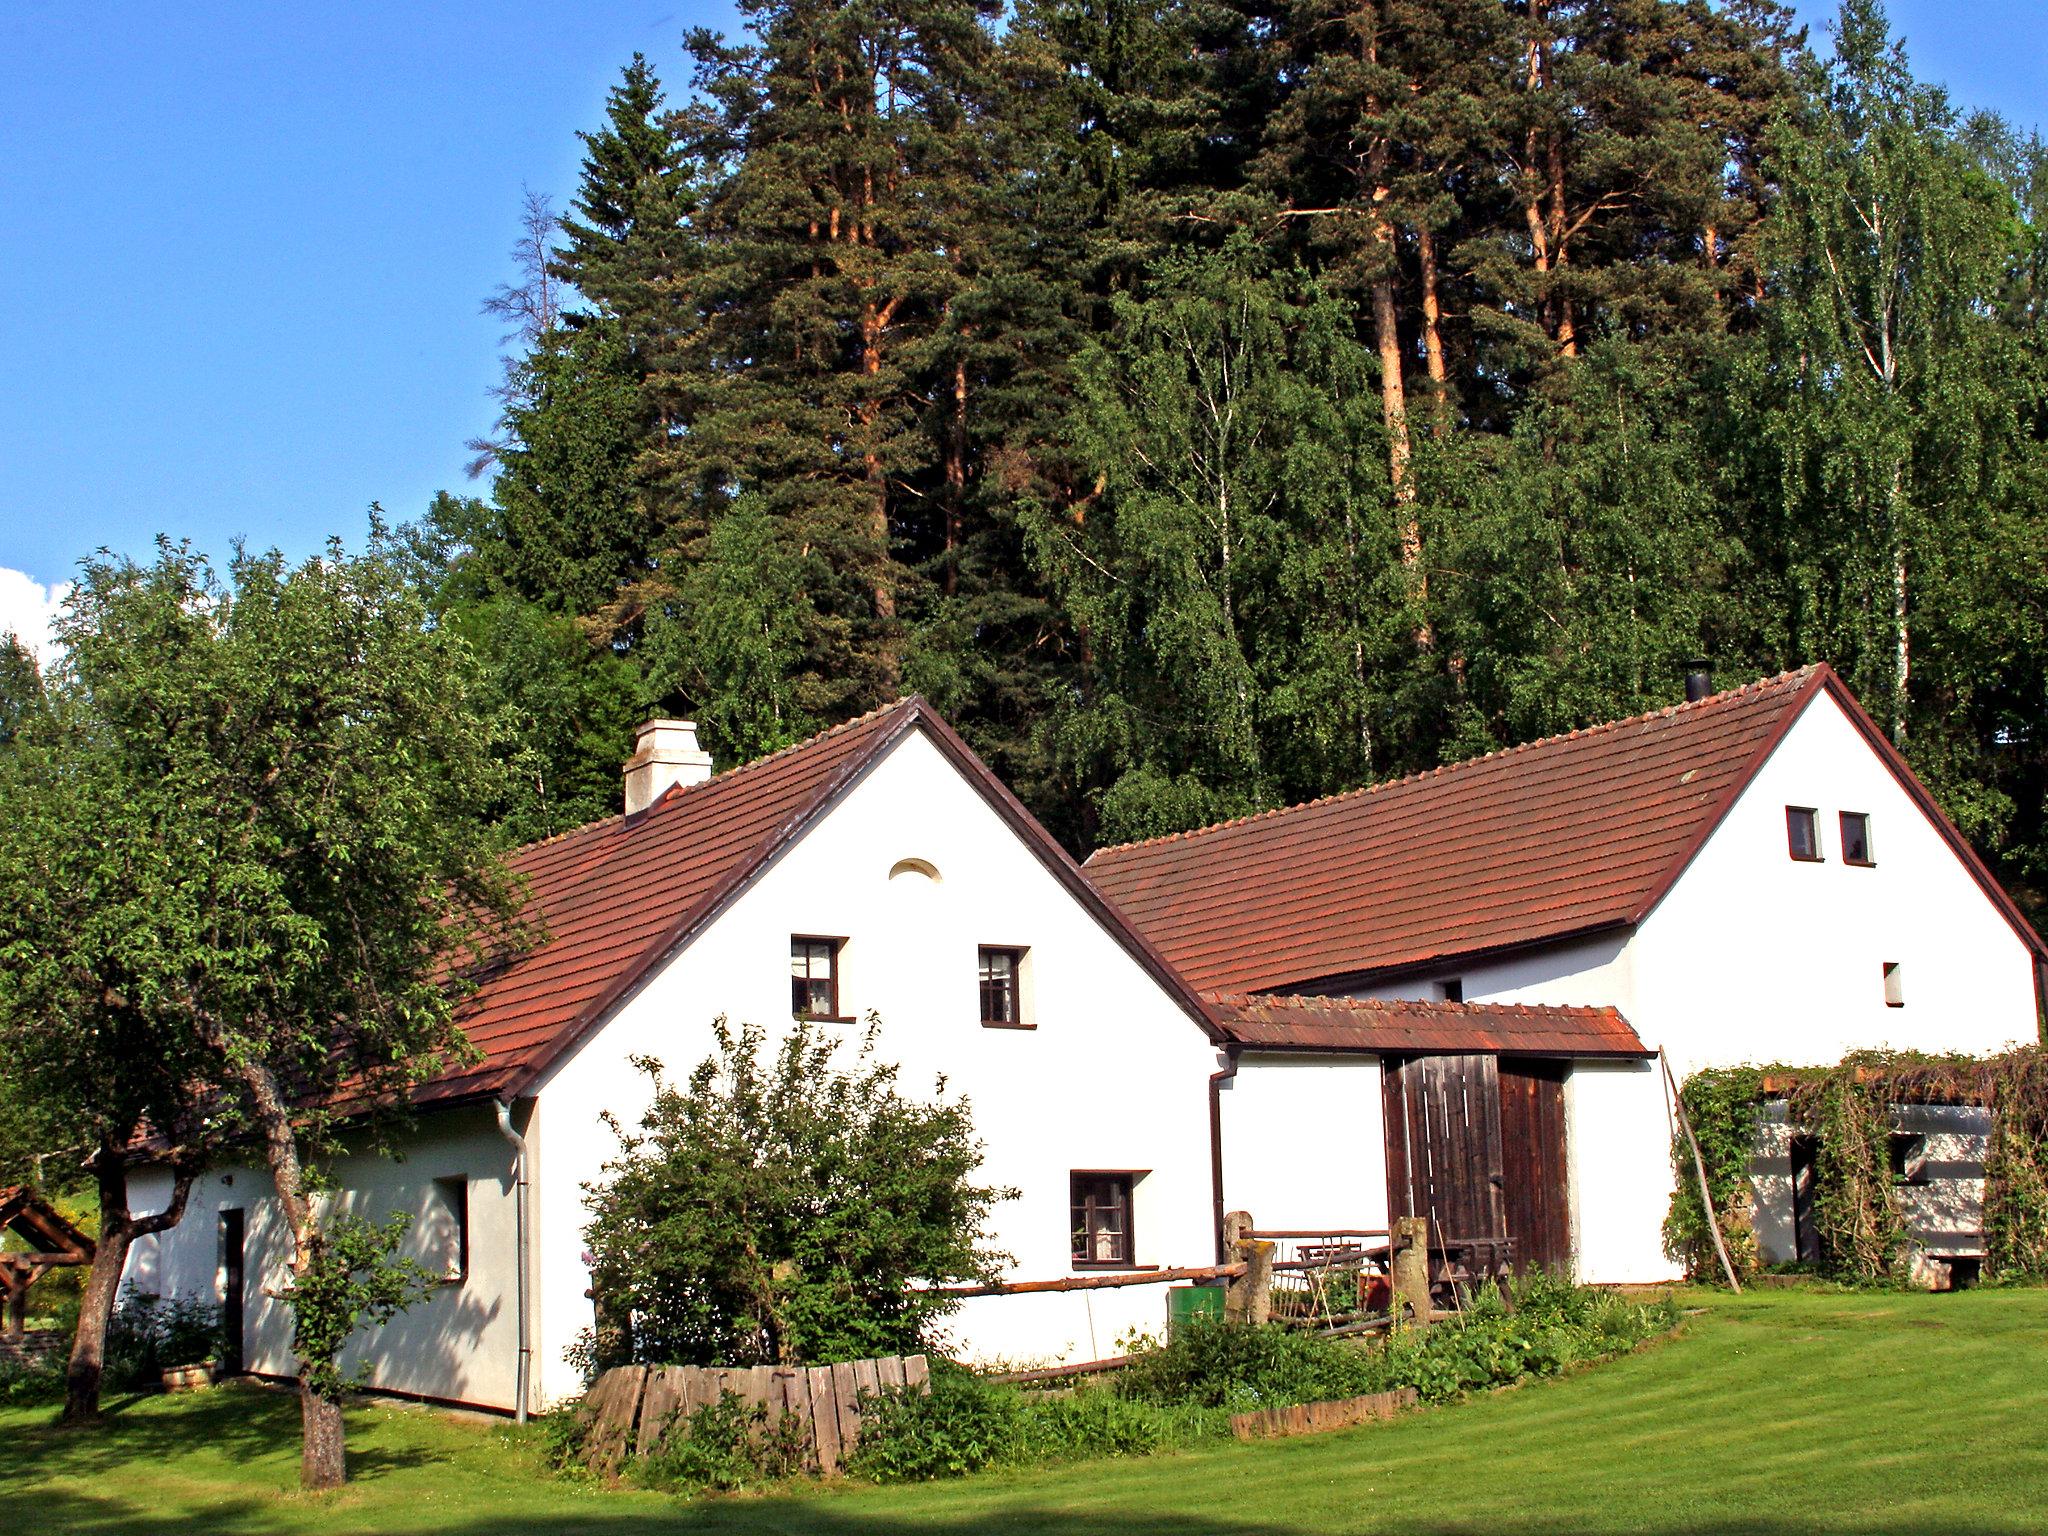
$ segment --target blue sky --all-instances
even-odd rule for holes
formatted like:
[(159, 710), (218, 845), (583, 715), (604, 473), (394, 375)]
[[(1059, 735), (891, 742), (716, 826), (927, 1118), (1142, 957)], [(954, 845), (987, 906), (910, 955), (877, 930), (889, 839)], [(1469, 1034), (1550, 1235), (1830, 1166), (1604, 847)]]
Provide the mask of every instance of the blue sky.
[[(211, 4), (26, 4), (0, 8), (0, 263), (12, 287), (0, 324), (0, 629), (32, 630), (49, 591), (97, 546), (143, 553), (158, 530), (185, 536), (218, 555), (236, 535), (303, 555), (331, 532), (359, 541), (372, 500), (400, 519), (416, 516), (436, 489), (463, 487), (463, 442), (489, 426), (500, 330), (478, 301), (506, 276), (523, 186), (567, 198), (580, 154), (575, 132), (594, 125), (615, 72), (637, 48), (680, 85), (680, 38), (693, 25), (733, 26), (725, 0), (499, 0), (495, 3)], [(2025, 125), (2048, 124), (2048, 7), (2035, 0), (1895, 0), (1890, 10), (1922, 75), (1945, 81), (1960, 104), (1992, 106)], [(1819, 31), (1834, 7), (1806, 2), (1797, 9)]]

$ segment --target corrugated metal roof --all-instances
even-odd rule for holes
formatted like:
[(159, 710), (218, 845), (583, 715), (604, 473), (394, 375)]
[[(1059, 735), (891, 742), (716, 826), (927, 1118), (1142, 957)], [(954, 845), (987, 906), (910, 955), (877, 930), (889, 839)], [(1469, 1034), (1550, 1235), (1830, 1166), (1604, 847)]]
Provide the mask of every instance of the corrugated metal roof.
[(1410, 1053), (1489, 1053), (1551, 1057), (1646, 1057), (1653, 1054), (1614, 1008), (1501, 1003), (1465, 1003), (1255, 995), (1208, 994), (1212, 1015), (1234, 1042), (1252, 1049)]
[(1101, 850), (1085, 866), (1090, 877), (1197, 987), (1235, 992), (1295, 988), (1326, 978), (1381, 973), (1640, 921), (1700, 845), (1782, 732), (1833, 675), (1820, 665), (1631, 719), (1601, 725), (1364, 789), (1171, 837)]

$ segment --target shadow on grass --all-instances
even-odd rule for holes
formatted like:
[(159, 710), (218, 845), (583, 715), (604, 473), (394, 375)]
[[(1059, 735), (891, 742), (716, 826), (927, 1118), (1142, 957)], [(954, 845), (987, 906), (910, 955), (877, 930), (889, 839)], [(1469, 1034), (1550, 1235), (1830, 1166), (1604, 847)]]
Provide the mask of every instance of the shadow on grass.
[[(298, 1456), (299, 1410), (296, 1396), (252, 1386), (232, 1385), (181, 1399), (175, 1412), (135, 1411), (145, 1405), (164, 1403), (158, 1395), (111, 1395), (103, 1399), (103, 1423), (89, 1427), (60, 1427), (53, 1405), (42, 1423), (0, 1435), (0, 1488), (46, 1479), (108, 1480), (109, 1489), (119, 1489), (119, 1475), (141, 1465), (162, 1465), (201, 1446), (244, 1465), (268, 1456), (287, 1477), (295, 1471)], [(430, 1452), (350, 1445), (350, 1478), (366, 1482), (395, 1469), (427, 1465), (436, 1459)], [(60, 1521), (49, 1529), (70, 1529)]]

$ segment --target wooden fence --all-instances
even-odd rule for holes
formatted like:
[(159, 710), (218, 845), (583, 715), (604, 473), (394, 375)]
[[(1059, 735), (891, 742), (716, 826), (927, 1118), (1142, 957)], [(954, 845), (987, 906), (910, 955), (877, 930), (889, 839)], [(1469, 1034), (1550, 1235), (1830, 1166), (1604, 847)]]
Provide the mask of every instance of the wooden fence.
[(794, 1416), (810, 1467), (826, 1477), (839, 1472), (861, 1436), (861, 1396), (899, 1390), (929, 1391), (929, 1360), (922, 1354), (813, 1366), (763, 1366), (747, 1368), (626, 1366), (604, 1371), (585, 1396), (579, 1414), (585, 1432), (584, 1457), (591, 1469), (606, 1477), (616, 1476), (630, 1456), (646, 1456), (659, 1450), (668, 1436), (686, 1434), (691, 1417), (699, 1409), (717, 1404), (725, 1393), (735, 1394), (750, 1410), (760, 1409), (771, 1428), (785, 1415)]

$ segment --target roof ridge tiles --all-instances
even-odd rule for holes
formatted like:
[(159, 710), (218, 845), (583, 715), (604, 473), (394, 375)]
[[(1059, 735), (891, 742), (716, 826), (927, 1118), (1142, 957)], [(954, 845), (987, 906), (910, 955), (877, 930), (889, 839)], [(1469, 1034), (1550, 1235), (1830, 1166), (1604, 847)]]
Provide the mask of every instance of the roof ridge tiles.
[(1361, 798), (1560, 743), (1610, 732), (1691, 711), (1698, 711), (1777, 688), (1804, 683), (1818, 673), (1825, 663), (1813, 663), (1748, 682), (1695, 701), (1688, 701), (1527, 741), (1390, 779), (1172, 833), (1096, 849), (1092, 857), (1184, 841), (1302, 811)]

